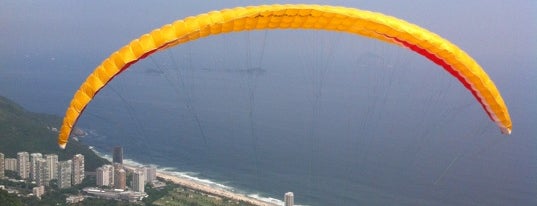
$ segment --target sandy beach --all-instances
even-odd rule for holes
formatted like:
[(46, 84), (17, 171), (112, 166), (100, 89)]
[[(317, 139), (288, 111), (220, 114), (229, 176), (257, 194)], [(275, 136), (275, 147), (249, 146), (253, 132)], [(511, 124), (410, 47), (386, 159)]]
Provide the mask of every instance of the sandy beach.
[[(179, 177), (162, 171), (157, 171), (157, 177), (174, 182), (174, 183), (191, 189), (203, 192), (209, 194), (213, 195), (246, 202), (260, 206), (276, 206), (279, 204), (269, 202), (261, 201), (261, 200), (246, 196), (247, 195), (231, 192), (233, 191), (226, 190), (222, 188), (215, 187), (183, 177)], [(132, 170), (137, 167), (130, 165), (123, 165), (128, 169)]]

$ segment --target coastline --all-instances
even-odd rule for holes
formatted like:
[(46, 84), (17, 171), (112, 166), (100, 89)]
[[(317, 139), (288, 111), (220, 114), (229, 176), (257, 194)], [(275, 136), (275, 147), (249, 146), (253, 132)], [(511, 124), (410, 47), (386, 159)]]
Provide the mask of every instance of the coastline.
[[(212, 195), (231, 199), (241, 201), (260, 206), (276, 206), (280, 204), (268, 202), (263, 201), (255, 198), (249, 197), (243, 194), (233, 192), (219, 187), (215, 187), (208, 184), (199, 182), (185, 177), (181, 177), (162, 170), (157, 170), (157, 177), (191, 189)], [(122, 164), (128, 169), (134, 170), (137, 167), (132, 165), (126, 164)]]
[[(231, 188), (221, 184), (216, 183), (206, 180), (198, 179), (198, 178), (189, 176), (185, 174), (180, 174), (180, 172), (172, 171), (168, 171), (161, 169), (157, 169), (157, 177), (173, 182), (175, 184), (208, 194), (221, 197), (227, 198), (238, 201), (241, 201), (260, 206), (278, 206), (283, 205), (283, 202), (280, 200), (272, 198), (251, 197), (245, 194), (235, 192), (230, 190)], [(124, 159), (124, 163), (123, 166), (129, 170), (133, 170), (138, 167), (143, 165), (145, 165), (128, 159)], [(97, 155), (103, 158), (107, 159), (111, 161), (111, 157), (98, 151), (93, 147), (90, 146), (90, 149)]]

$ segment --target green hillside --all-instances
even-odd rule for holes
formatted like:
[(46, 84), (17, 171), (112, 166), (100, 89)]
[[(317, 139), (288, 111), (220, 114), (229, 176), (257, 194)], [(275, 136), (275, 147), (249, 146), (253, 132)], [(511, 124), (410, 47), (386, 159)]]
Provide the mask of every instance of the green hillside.
[(30, 153), (37, 152), (44, 154), (49, 154), (51, 153), (58, 154), (60, 160), (71, 159), (73, 155), (80, 153), (85, 156), (85, 171), (93, 171), (100, 166), (108, 163), (108, 161), (95, 155), (87, 146), (83, 145), (79, 142), (72, 139), (65, 150), (61, 150), (57, 144), (57, 132), (51, 130), (54, 128), (59, 128), (61, 124), (61, 118), (57, 116), (53, 115), (35, 113), (27, 111), (16, 103), (4, 97), (0, 96), (0, 153), (4, 153), (5, 157), (16, 157), (16, 152), (25, 151)]

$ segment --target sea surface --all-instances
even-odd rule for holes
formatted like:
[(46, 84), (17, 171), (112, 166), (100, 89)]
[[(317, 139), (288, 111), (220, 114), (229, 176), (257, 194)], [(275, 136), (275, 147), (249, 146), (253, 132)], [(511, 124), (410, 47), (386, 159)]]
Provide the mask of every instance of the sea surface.
[[(537, 115), (536, 60), (532, 58), (483, 56), (478, 60), (496, 83), (510, 109), (514, 125), (512, 136), (503, 136), (470, 93), (438, 66), (404, 49), (366, 40), (347, 45), (347, 35), (340, 40), (312, 35), (303, 40), (321, 43), (303, 48), (286, 47), (290, 42), (279, 43), (259, 33), (251, 36), (221, 37), (160, 53), (139, 62), (114, 80), (94, 98), (76, 125), (90, 134), (80, 140), (103, 155), (110, 155), (113, 147), (123, 146), (125, 158), (141, 164), (153, 164), (164, 170), (173, 171), (259, 198), (283, 199), (284, 192), (294, 191), (295, 203), (302, 205), (537, 205)], [(29, 55), (1, 64), (0, 94), (12, 99), (32, 111), (63, 115), (69, 101), (81, 82), (106, 55), (100, 54), (83, 58), (70, 53), (58, 57)], [(283, 49), (274, 50), (279, 45)]]

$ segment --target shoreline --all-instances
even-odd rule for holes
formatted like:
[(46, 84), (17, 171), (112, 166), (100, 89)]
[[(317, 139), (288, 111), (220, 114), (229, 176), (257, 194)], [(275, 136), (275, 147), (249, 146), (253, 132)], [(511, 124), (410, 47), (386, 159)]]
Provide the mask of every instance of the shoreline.
[[(156, 176), (165, 180), (171, 181), (175, 184), (194, 190), (202, 192), (208, 194), (212, 195), (226, 198), (238, 201), (242, 201), (259, 206), (279, 206), (284, 204), (280, 200), (272, 198), (265, 198), (263, 199), (259, 198), (251, 197), (245, 194), (235, 192), (225, 188), (225, 184), (220, 186), (218, 183), (213, 184), (199, 181), (194, 177), (180, 176), (171, 171), (166, 171), (161, 169), (157, 169)], [(124, 159), (123, 166), (129, 170), (133, 170), (144, 164), (141, 164), (132, 160)], [(109, 156), (98, 151), (91, 147), (90, 148), (93, 152), (99, 156), (106, 159), (111, 160)], [(128, 163), (124, 162), (127, 161)]]
[[(241, 201), (260, 206), (279, 206), (279, 204), (264, 201), (251, 197), (249, 197), (243, 194), (237, 193), (227, 190), (223, 188), (216, 187), (203, 183), (184, 177), (180, 177), (165, 171), (157, 170), (156, 175), (158, 177), (184, 187), (205, 193), (238, 201)], [(124, 167), (130, 170), (134, 170), (138, 167), (133, 165), (127, 164), (123, 164)]]

